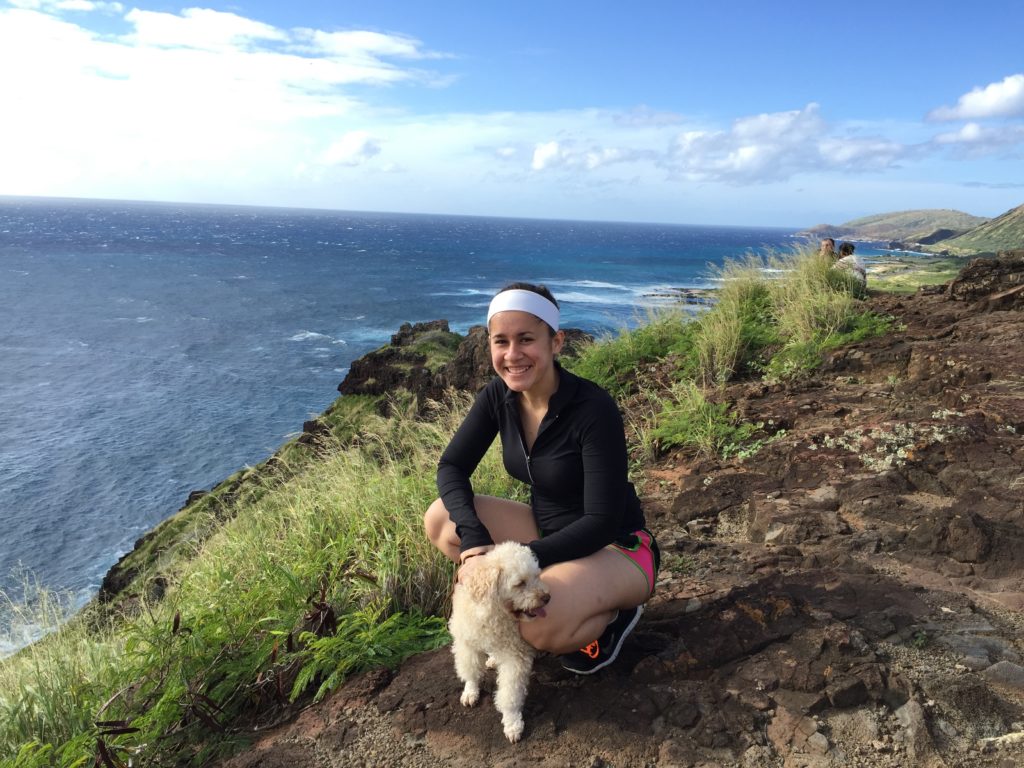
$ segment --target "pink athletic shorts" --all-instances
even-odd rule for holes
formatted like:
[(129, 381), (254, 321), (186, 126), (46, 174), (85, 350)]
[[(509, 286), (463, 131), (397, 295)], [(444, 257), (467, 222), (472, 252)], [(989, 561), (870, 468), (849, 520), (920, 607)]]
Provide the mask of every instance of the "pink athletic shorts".
[(607, 546), (621, 554), (635, 564), (638, 569), (644, 574), (648, 585), (648, 596), (653, 595), (659, 559), (657, 544), (652, 534), (645, 529), (641, 529)]

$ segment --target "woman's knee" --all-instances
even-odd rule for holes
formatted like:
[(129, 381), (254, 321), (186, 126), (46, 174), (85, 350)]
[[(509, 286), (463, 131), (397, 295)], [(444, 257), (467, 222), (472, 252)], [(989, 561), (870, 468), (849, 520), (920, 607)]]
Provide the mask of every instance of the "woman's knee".
[(449, 520), (448, 512), (444, 505), (442, 500), (439, 498), (434, 500), (429, 506), (424, 516), (424, 529), (429, 540), (438, 543), (443, 535), (445, 527)]
[(541, 652), (560, 653), (565, 640), (559, 627), (551, 625), (550, 622), (527, 622), (520, 624), (520, 636), (533, 648)]
[(602, 612), (589, 617), (578, 623), (574, 620), (570, 622), (550, 620), (520, 623), (520, 634), (527, 643), (538, 651), (559, 654), (572, 652), (598, 637), (614, 616), (614, 612)]

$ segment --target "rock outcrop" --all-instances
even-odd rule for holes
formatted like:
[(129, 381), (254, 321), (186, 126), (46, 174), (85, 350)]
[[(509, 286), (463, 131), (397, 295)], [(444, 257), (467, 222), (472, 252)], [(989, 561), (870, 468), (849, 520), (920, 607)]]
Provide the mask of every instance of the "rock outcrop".
[[(538, 661), (525, 711), (527, 731), (521, 744), (506, 743), (492, 705), (464, 709), (447, 649), (414, 657), (396, 671), (379, 671), (354, 678), (321, 704), (306, 709), (293, 722), (262, 734), (251, 749), (224, 764), (233, 768), (309, 765), (334, 766), (772, 766), (930, 766), (1006, 768), (1024, 763), (1024, 443), (1024, 355), (1020, 355), (1022, 253), (971, 264), (946, 290), (907, 297), (876, 295), (867, 300), (874, 311), (893, 316), (897, 331), (833, 353), (813, 378), (790, 386), (751, 381), (734, 384), (723, 394), (747, 420), (762, 422), (765, 440), (757, 454), (731, 460), (702, 460), (680, 452), (647, 463), (638, 479), (650, 524), (661, 541), (664, 558), (656, 594), (616, 664), (592, 677), (575, 677), (548, 656)], [(469, 381), (479, 346), (459, 366)]]
[[(344, 395), (386, 395), (404, 389), (416, 396), (420, 403), (440, 399), (448, 388), (473, 392), (479, 391), (494, 375), (488, 351), (487, 332), (485, 326), (472, 326), (464, 337), (450, 331), (447, 320), (435, 320), (426, 323), (404, 324), (392, 338), (390, 344), (366, 355), (353, 362), (346, 377), (337, 389)], [(590, 335), (578, 329), (565, 329), (564, 353), (569, 354), (581, 344), (591, 340)]]

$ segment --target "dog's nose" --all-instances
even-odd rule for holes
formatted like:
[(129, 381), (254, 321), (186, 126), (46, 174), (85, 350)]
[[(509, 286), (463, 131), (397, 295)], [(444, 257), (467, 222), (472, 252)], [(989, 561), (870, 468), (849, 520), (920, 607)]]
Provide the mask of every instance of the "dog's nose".
[(545, 594), (543, 597), (543, 604), (546, 604), (545, 605), (549, 603), (551, 598), (550, 594)]

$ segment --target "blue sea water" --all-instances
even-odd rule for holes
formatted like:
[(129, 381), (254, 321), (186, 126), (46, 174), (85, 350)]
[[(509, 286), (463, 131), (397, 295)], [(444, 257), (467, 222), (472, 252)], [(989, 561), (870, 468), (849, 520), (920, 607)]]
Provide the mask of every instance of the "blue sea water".
[(792, 243), (791, 229), (678, 226), (380, 214), (212, 206), (0, 198), (0, 590), (17, 596), (25, 571), (50, 589), (71, 590), (82, 602), (94, 594), (105, 572), (146, 531), (179, 508), (191, 490), (211, 487), (241, 467), (260, 462), (332, 401), (352, 359), (387, 342), (402, 323), (447, 318), (457, 332), (482, 322), (488, 298), (505, 282), (521, 279), (547, 283), (563, 305), (563, 324), (601, 333), (630, 325), (674, 289), (707, 286), (706, 264)]

